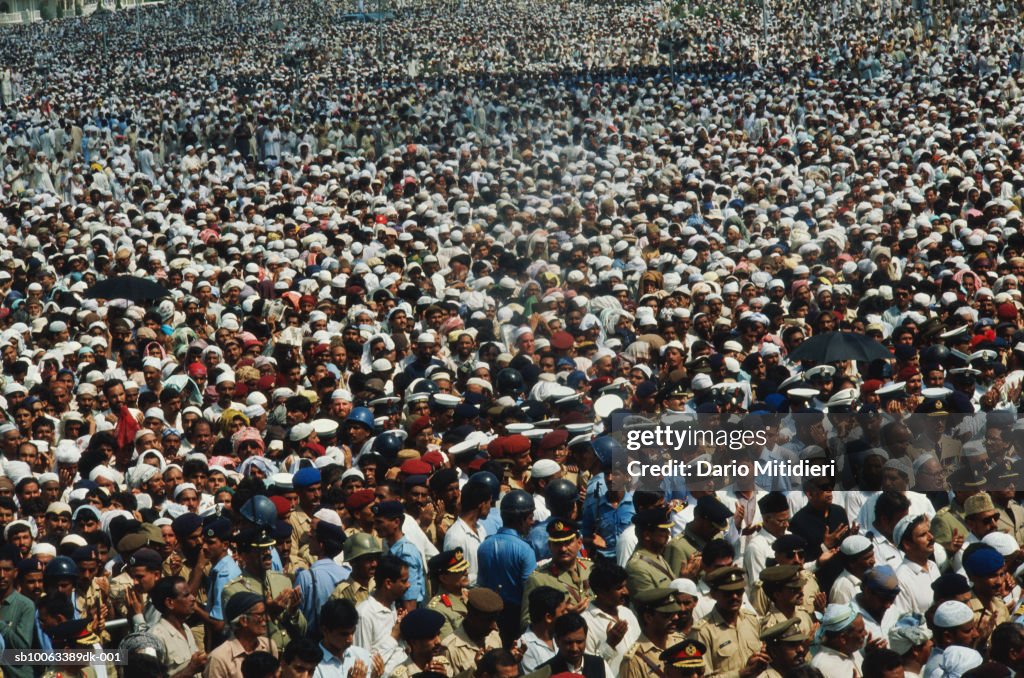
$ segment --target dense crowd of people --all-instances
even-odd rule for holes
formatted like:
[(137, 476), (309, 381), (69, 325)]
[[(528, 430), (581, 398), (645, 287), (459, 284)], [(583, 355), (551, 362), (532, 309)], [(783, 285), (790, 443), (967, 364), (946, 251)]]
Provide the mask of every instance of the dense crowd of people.
[[(326, 678), (756, 678), (1007, 678), (1024, 669), (1024, 484), (1024, 427), (1018, 420), (1024, 386), (1022, 8), (1018, 2), (796, 0), (660, 2), (335, 2), (186, 0), (0, 29), (0, 522), (0, 642), (5, 650), (120, 650), (120, 659), (76, 666), (3, 664), (3, 676)], [(678, 445), (628, 444), (658, 427), (699, 428), (724, 435)], [(636, 478), (629, 463), (681, 462), (728, 473)], [(821, 473), (762, 472), (789, 464)]]

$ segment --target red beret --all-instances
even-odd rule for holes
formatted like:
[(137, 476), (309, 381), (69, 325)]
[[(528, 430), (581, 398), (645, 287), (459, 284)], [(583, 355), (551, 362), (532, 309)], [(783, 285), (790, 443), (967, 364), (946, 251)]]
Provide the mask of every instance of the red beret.
[(871, 379), (865, 381), (862, 385), (860, 390), (862, 395), (872, 394), (880, 388), (883, 384), (882, 380), (875, 379)]
[(425, 454), (421, 457), (421, 461), (425, 462), (431, 466), (432, 470), (440, 467), (444, 465), (444, 458), (439, 451), (434, 450)]
[(411, 459), (403, 463), (400, 468), (401, 473), (408, 475), (428, 475), (433, 472), (433, 468), (426, 462), (421, 459)]
[(274, 496), (270, 498), (276, 508), (278, 517), (280, 519), (284, 519), (287, 514), (292, 511), (292, 505), (289, 500), (281, 496)]
[(541, 439), (539, 449), (542, 451), (550, 451), (555, 450), (565, 445), (568, 440), (568, 432), (564, 429), (556, 429), (544, 435)]
[(551, 337), (550, 344), (553, 349), (561, 351), (566, 351), (572, 348), (574, 344), (574, 339), (571, 334), (563, 330), (555, 332)]
[(429, 416), (425, 415), (413, 421), (409, 428), (409, 436), (414, 437), (424, 430), (432, 425)]
[(1004, 302), (997, 307), (997, 315), (1000, 320), (1009, 321), (1016, 320), (1018, 315), (1017, 307), (1012, 302)]
[(508, 435), (497, 438), (488, 445), (488, 454), (495, 459), (523, 454), (531, 449), (531, 440), (522, 435), (518, 434)]
[(351, 513), (357, 512), (369, 505), (375, 500), (374, 490), (370, 488), (355, 491), (346, 499), (345, 504), (346, 509)]
[(473, 471), (477, 471), (481, 470), (484, 465), (488, 460), (483, 457), (477, 457), (472, 461), (468, 464), (468, 468)]

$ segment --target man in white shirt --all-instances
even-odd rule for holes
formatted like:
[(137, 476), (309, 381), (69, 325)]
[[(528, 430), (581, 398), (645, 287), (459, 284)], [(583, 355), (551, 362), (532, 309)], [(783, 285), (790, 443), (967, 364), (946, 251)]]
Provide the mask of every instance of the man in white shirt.
[(405, 660), (405, 654), (398, 645), (393, 633), (398, 618), (395, 603), (402, 599), (409, 587), (409, 568), (402, 560), (392, 555), (387, 555), (381, 558), (374, 575), (375, 591), (356, 608), (358, 613), (358, 622), (355, 627), (353, 645), (368, 651), (373, 650), (379, 653), (385, 664), (388, 673)]
[(486, 528), (478, 522), (489, 515), (492, 502), (491, 490), (483, 483), (467, 483), (462, 490), (461, 499), (461, 508), (459, 516), (445, 534), (444, 547), (446, 551), (461, 548), (469, 565), (468, 573), (470, 586), (475, 586), (477, 582), (478, 570), (477, 550), (487, 535)]
[(903, 553), (903, 559), (896, 571), (900, 587), (900, 592), (895, 605), (900, 614), (915, 613), (923, 616), (935, 600), (932, 585), (939, 577), (939, 568), (930, 558), (934, 550), (935, 540), (931, 533), (931, 524), (927, 515), (905, 516), (894, 528), (894, 539)]
[(314, 672), (314, 678), (349, 678), (351, 670), (358, 667), (370, 678), (379, 678), (383, 674), (385, 665), (380, 655), (375, 653), (371, 656), (367, 650), (351, 643), (361, 618), (352, 602), (344, 599), (330, 599), (320, 610), (320, 626), (323, 637), (320, 646), (324, 656)]
[(875, 555), (872, 543), (868, 538), (862, 535), (849, 535), (841, 542), (840, 551), (845, 567), (831, 587), (829, 595), (829, 601), (838, 604), (846, 604), (853, 600), (860, 589), (862, 578), (865, 572), (875, 566)]
[(759, 580), (761, 571), (767, 566), (768, 559), (775, 557), (772, 546), (777, 537), (784, 535), (788, 529), (790, 517), (789, 503), (785, 495), (780, 492), (772, 492), (765, 495), (758, 500), (762, 521), (762, 529), (750, 537), (743, 555), (743, 563), (748, 582), (755, 582)]
[(589, 581), (594, 598), (585, 612), (581, 613), (588, 626), (586, 653), (599, 656), (607, 663), (613, 675), (618, 675), (621, 663), (625, 654), (636, 642), (640, 635), (639, 623), (632, 611), (622, 604), (628, 594), (627, 581), (628, 575), (623, 567), (606, 563), (597, 563), (592, 570)]

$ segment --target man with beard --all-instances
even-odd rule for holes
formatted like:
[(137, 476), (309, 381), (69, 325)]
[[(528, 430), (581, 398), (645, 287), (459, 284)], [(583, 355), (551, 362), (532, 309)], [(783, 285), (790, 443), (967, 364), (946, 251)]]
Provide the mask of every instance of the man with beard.
[(61, 502), (53, 502), (48, 505), (44, 519), (46, 534), (40, 541), (57, 546), (68, 533), (71, 527), (71, 508), (67, 503)]
[(272, 560), (271, 551), (275, 545), (275, 540), (263, 530), (254, 529), (239, 535), (237, 539), (238, 550), (241, 557), (241, 576), (230, 582), (224, 589), (224, 606), (228, 605), (232, 595), (244, 591), (258, 594), (267, 600), (268, 632), (277, 647), (285, 647), (292, 638), (306, 634), (307, 622), (299, 607), (300, 597), (298, 588), (293, 588), (291, 580), (285, 575), (272, 571)]
[(799, 620), (795, 619), (789, 620), (765, 629), (760, 636), (770, 660), (768, 666), (761, 675), (764, 678), (781, 678), (794, 669), (804, 665), (806, 657), (808, 637), (799, 627)]

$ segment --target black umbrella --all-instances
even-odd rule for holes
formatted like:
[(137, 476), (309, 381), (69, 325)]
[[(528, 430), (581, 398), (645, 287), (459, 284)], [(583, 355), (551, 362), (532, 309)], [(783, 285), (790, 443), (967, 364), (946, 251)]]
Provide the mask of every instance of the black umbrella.
[(123, 299), (135, 302), (141, 302), (159, 299), (169, 296), (170, 292), (159, 284), (150, 280), (134, 276), (125, 275), (105, 279), (89, 289), (86, 293), (86, 298), (103, 299)]
[(847, 332), (828, 332), (816, 335), (801, 343), (788, 357), (794, 361), (811, 361), (821, 364), (848, 360), (868, 362), (878, 359), (889, 359), (893, 357), (888, 349), (873, 339), (865, 335)]

